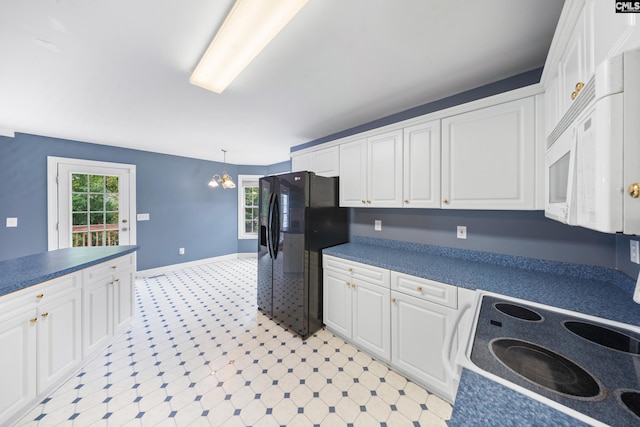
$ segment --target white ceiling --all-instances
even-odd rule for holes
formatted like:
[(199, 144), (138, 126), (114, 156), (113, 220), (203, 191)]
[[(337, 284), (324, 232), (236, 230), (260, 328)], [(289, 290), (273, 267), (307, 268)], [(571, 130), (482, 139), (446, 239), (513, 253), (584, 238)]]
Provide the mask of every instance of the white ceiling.
[(190, 74), (233, 4), (233, 0), (0, 0), (0, 130), (16, 131), (219, 161), (225, 148), (228, 163), (266, 165), (288, 160), (291, 147), (398, 112), (543, 66), (562, 7), (562, 0), (312, 0), (220, 96), (188, 83)]

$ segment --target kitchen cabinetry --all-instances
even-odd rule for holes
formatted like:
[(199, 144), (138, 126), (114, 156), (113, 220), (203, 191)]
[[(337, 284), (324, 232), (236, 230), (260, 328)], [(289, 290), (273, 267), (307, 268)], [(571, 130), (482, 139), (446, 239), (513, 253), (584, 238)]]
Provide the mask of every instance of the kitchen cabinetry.
[(119, 335), (125, 331), (134, 313), (134, 291), (135, 255), (132, 254), (91, 267), (83, 271), (84, 283), (82, 292), (83, 306), (83, 356), (87, 357), (104, 348), (114, 335)]
[(0, 425), (11, 425), (24, 409), (29, 407), (55, 388), (95, 352), (103, 350), (119, 335), (128, 328), (134, 312), (135, 253), (131, 253), (100, 264), (24, 288), (0, 297), (0, 349), (0, 361), (2, 384), (0, 392)]
[(531, 210), (535, 209), (535, 102), (532, 96), (445, 118), (442, 122), (442, 207), (449, 209), (496, 209)]
[(81, 347), (80, 296), (81, 274), (74, 273), (20, 291), (3, 298), (3, 314), (0, 318), (0, 344), (2, 348), (10, 350), (0, 352), (0, 365), (5, 368), (3, 376), (2, 393), (0, 393), (0, 424), (4, 424), (13, 415), (39, 395), (49, 391), (81, 363)]
[(339, 146), (334, 146), (313, 151), (308, 153), (292, 156), (292, 172), (303, 171), (311, 171), (321, 176), (330, 177), (334, 177), (339, 176)]
[(437, 208), (441, 207), (440, 186), (440, 119), (404, 128), (403, 143), (403, 207), (412, 208)]
[(403, 177), (402, 168), (402, 130), (395, 130), (344, 144), (340, 145), (340, 207), (402, 207), (402, 181)]
[(446, 399), (452, 402), (455, 392), (451, 374), (444, 365), (442, 354), (447, 335), (457, 315), (457, 287), (391, 271), (391, 285), (392, 365)]
[(340, 259), (325, 255), (323, 259), (324, 274), (323, 281), (323, 318), (327, 328), (384, 361), (389, 361), (391, 354), (390, 338), (389, 271), (384, 269), (355, 262)]

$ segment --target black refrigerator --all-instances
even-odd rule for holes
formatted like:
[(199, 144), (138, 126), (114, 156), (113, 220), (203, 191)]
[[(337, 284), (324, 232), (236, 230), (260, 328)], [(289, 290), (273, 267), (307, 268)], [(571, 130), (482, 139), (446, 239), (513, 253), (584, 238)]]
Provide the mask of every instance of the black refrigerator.
[(322, 249), (348, 242), (348, 208), (339, 208), (338, 179), (318, 176), (311, 172), (296, 172), (261, 178), (259, 184), (260, 199), (259, 210), (257, 301), (258, 308), (285, 328), (298, 334), (304, 339), (322, 327)]

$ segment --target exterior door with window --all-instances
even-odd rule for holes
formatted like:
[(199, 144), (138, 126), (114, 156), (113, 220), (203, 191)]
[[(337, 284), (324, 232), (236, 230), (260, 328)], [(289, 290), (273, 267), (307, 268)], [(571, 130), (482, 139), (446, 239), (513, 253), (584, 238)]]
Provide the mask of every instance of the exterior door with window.
[(91, 162), (69, 163), (58, 162), (57, 167), (57, 248), (100, 246), (111, 246), (135, 244), (135, 236), (132, 229), (130, 198), (131, 173), (129, 165), (118, 167), (97, 166)]

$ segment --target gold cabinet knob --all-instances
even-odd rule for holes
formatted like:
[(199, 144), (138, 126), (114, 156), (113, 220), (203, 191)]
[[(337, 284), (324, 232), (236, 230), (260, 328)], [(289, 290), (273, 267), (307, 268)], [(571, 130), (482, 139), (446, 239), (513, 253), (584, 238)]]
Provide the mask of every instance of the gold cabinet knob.
[(40, 294), (35, 297), (38, 299), (43, 299), (44, 295), (45, 294)]
[(371, 204), (371, 201), (369, 200), (367, 200), (367, 204)]
[(43, 314), (42, 312), (41, 317), (46, 318), (49, 316), (49, 313), (47, 312), (44, 313)]
[(31, 320), (30, 318), (30, 323), (34, 324), (35, 323), (36, 323), (38, 319), (36, 318), (32, 318)]
[(640, 197), (640, 183), (633, 183), (628, 187), (628, 191), (629, 195), (633, 198), (637, 198)]
[(422, 292), (423, 288), (421, 287), (417, 287), (417, 291), (420, 292)]
[(348, 282), (345, 283), (347, 284), (345, 285), (350, 286), (350, 283)]
[(356, 288), (356, 285), (355, 284), (351, 284), (352, 289), (353, 288)]
[(448, 204), (449, 203), (448, 199), (444, 199), (443, 202), (444, 204)]
[(576, 84), (574, 92), (572, 92), (571, 97), (572, 100), (576, 100), (575, 99), (583, 88), (585, 86), (583, 82), (578, 82)]
[(112, 271), (113, 270), (117, 269), (117, 265), (113, 265), (115, 266), (111, 266)]
[(396, 298), (392, 298), (391, 301), (393, 303), (395, 303), (397, 301)]
[(363, 198), (363, 200), (361, 200), (362, 204), (366, 204), (366, 202)]
[(407, 199), (405, 199), (404, 202), (405, 204), (409, 204), (411, 202)]
[(349, 272), (353, 272), (353, 269), (351, 268), (348, 269)]

